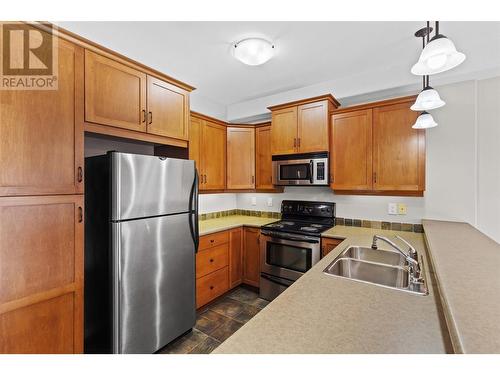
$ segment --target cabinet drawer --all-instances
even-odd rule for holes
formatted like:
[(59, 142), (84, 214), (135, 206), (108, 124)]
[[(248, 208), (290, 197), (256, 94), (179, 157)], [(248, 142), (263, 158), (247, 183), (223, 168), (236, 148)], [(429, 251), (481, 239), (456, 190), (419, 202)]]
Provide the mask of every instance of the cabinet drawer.
[(228, 256), (229, 244), (226, 243), (212, 248), (203, 250), (198, 252), (196, 256), (196, 278), (199, 278), (222, 268), (228, 266)]
[(209, 274), (196, 280), (196, 307), (198, 308), (206, 304), (212, 300), (226, 292), (229, 288), (229, 273), (228, 267), (224, 268)]
[(228, 231), (224, 231), (222, 232), (218, 232), (213, 234), (207, 235), (200, 237), (199, 248), (199, 250), (202, 250), (212, 248), (220, 245), (229, 242), (229, 233)]

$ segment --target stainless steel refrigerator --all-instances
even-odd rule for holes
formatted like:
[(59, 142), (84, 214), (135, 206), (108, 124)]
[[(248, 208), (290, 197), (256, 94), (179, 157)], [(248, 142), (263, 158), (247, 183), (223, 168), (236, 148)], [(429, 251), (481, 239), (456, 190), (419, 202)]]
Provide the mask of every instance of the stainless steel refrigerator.
[(198, 223), (197, 210), (198, 202), (197, 177), (194, 161), (116, 152), (109, 152), (105, 155), (85, 158), (85, 308), (85, 353), (153, 353), (193, 327), (196, 319), (195, 306), (195, 255), (198, 245)]

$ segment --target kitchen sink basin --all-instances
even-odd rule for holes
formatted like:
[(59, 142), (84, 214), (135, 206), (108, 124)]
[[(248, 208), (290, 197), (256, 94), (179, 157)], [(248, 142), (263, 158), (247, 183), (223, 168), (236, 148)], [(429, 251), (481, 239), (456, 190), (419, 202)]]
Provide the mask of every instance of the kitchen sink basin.
[[(377, 250), (365, 247), (355, 246), (350, 246), (334, 259), (323, 272), (330, 276), (342, 278), (383, 287), (407, 292), (419, 295), (427, 295), (428, 291), (424, 279), (420, 278), (417, 280), (410, 274), (407, 262), (404, 256), (397, 252), (382, 250)], [(421, 258), (420, 263), (420, 267), (423, 267), (423, 259)]]
[(348, 258), (373, 262), (402, 267), (405, 265), (406, 261), (404, 257), (399, 253), (394, 251), (382, 250), (379, 249), (375, 250), (371, 248), (365, 247), (354, 246), (350, 246), (338, 257), (343, 258)]
[(367, 282), (394, 288), (407, 288), (409, 283), (409, 276), (407, 271), (400, 267), (390, 266), (347, 258), (340, 258), (328, 267), (324, 272), (331, 275)]

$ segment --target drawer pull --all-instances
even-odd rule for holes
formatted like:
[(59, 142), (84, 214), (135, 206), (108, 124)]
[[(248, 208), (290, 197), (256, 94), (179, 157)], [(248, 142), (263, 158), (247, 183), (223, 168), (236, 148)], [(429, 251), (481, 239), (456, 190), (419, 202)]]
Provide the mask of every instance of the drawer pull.
[(210, 262), (213, 263), (214, 261), (214, 259), (210, 259)]

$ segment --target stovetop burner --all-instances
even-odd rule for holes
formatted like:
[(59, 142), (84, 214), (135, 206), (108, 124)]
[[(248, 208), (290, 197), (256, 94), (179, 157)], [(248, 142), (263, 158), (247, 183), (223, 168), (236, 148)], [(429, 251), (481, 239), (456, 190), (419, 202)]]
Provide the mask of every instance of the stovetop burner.
[(278, 232), (284, 232), (314, 236), (318, 236), (323, 232), (334, 226), (335, 222), (335, 203), (329, 202), (296, 201), (284, 200), (281, 205), (281, 210), (282, 220), (277, 222), (271, 223), (262, 227), (262, 229)]

